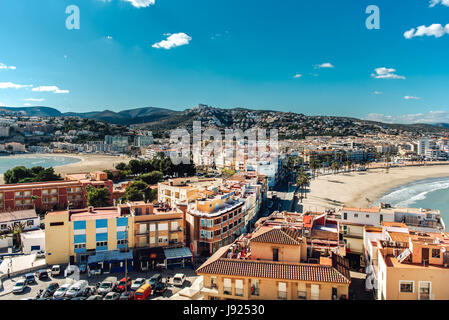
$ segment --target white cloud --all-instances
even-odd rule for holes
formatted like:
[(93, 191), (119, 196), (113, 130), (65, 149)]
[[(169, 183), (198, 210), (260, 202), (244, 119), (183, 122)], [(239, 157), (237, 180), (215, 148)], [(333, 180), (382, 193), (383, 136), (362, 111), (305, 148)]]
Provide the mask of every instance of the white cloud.
[(447, 24), (444, 27), (440, 24), (433, 24), (427, 27), (424, 25), (409, 30), (404, 33), (404, 37), (407, 39), (410, 39), (414, 37), (423, 36), (434, 36), (435, 38), (439, 38), (446, 34), (449, 34), (449, 24)]
[(176, 33), (168, 36), (166, 40), (163, 40), (159, 42), (152, 45), (153, 48), (163, 48), (168, 50), (169, 49), (180, 46), (189, 44), (189, 43), (192, 39), (191, 37), (184, 33)]
[(389, 68), (382, 67), (380, 68), (376, 68), (375, 70), (375, 74), (371, 74), (372, 77), (378, 79), (407, 79), (403, 76), (402, 76), (395, 74), (396, 70), (397, 69)]
[(40, 98), (41, 99), (31, 98), (27, 98), (29, 99), (24, 99), (25, 101), (38, 102), (42, 102), (46, 99)]
[(2, 63), (0, 63), (0, 70), (16, 70), (16, 67), (14, 66), (8, 66)]
[(379, 91), (377, 91), (372, 92), (376, 95), (380, 95), (383, 93)]
[(334, 68), (334, 67), (331, 63), (327, 62), (328, 63), (323, 63), (319, 65), (317, 65), (316, 64), (315, 69), (318, 68)]
[(7, 89), (12, 88), (17, 89), (29, 87), (32, 87), (32, 85), (23, 85), (17, 84), (10, 82), (0, 82), (0, 89)]
[(449, 123), (449, 111), (430, 111), (426, 113), (409, 114), (401, 115), (394, 115), (396, 116), (382, 114), (374, 113), (369, 114), (364, 120), (369, 120), (382, 122), (387, 123), (401, 123), (405, 124), (422, 123)]
[(300, 73), (296, 74), (292, 77), (296, 79), (297, 78), (303, 77), (302, 76), (302, 74), (298, 74)]
[(430, 5), (428, 6), (433, 7), (434, 7), (438, 4), (443, 4), (441, 5), (448, 6), (449, 8), (449, 0), (430, 0)]
[(29, 103), (24, 103), (24, 106), (31, 106), (31, 104)]
[(64, 94), (69, 93), (69, 90), (62, 90), (60, 89), (56, 86), (42, 86), (34, 88), (33, 87), (32, 91), (37, 92), (51, 92), (60, 94)]
[(2, 102), (0, 102), (0, 107), (3, 106), (7, 106)]
[(404, 96), (404, 99), (407, 100), (418, 100), (422, 99), (420, 97), (410, 96)]
[(149, 7), (150, 6), (155, 4), (155, 0), (122, 0), (131, 3), (134, 7), (139, 8)]

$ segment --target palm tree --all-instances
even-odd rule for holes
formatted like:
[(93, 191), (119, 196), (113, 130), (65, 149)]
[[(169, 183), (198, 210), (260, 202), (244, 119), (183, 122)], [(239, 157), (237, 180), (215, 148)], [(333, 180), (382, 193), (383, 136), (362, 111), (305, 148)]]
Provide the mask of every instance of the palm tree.
[(0, 234), (0, 239), (3, 239), (7, 237), (12, 237), (13, 239), (13, 244), (15, 239), (15, 243), (19, 249), (22, 249), (21, 235), (24, 231), (26, 227), (25, 223), (20, 222), (16, 222), (12, 225), (8, 226), (6, 231), (1, 235)]

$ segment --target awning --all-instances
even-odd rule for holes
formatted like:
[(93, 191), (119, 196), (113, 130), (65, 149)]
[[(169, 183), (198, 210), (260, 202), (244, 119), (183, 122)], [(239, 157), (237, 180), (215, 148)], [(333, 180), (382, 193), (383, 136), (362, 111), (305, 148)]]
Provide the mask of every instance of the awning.
[(88, 264), (96, 263), (101, 262), (112, 262), (123, 261), (126, 259), (133, 261), (133, 255), (132, 250), (130, 250), (126, 252), (122, 252), (118, 250), (112, 250), (110, 251), (98, 252), (94, 255), (92, 255), (88, 256)]
[(191, 258), (192, 258), (192, 253), (189, 248), (185, 247), (181, 248), (165, 249), (164, 248), (164, 252), (167, 260), (172, 259)]

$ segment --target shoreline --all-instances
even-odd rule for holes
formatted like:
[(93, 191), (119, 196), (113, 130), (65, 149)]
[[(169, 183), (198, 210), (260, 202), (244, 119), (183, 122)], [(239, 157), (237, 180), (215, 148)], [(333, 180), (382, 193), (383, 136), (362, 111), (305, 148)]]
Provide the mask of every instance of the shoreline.
[(374, 202), (380, 199), (381, 197), (395, 189), (416, 181), (432, 178), (440, 178), (449, 177), (449, 165), (437, 165), (439, 166), (400, 167), (390, 168), (388, 173), (383, 169), (370, 169), (364, 172), (344, 172), (336, 174), (321, 176), (311, 181), (307, 199), (303, 199), (303, 212), (308, 211), (322, 211), (342, 206), (361, 208), (369, 207)]
[[(84, 173), (102, 170), (114, 169), (114, 165), (119, 162), (128, 163), (132, 158), (125, 155), (115, 156), (110, 155), (94, 154), (86, 154), (64, 153), (59, 154), (31, 154), (15, 155), (11, 157), (23, 158), (32, 157), (59, 157), (76, 158), (80, 160), (76, 162), (61, 165), (57, 166), (53, 166), (55, 172), (59, 174), (63, 177), (67, 174), (76, 173)], [(3, 175), (4, 174), (0, 174), (0, 184), (4, 184)]]

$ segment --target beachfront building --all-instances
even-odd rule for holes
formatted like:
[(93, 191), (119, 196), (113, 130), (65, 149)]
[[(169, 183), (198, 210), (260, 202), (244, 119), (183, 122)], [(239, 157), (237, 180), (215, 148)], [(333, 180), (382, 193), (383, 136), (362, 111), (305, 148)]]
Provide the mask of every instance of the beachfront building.
[(375, 297), (380, 300), (449, 300), (449, 288), (446, 284), (449, 280), (449, 233), (427, 233), (412, 231), (404, 224), (392, 223), (383, 227), (381, 234), (373, 246), (376, 250), (371, 250), (367, 259), (370, 263), (367, 269), (367, 289), (374, 289)]
[(42, 212), (51, 210), (68, 208), (69, 202), (71, 208), (84, 208), (87, 206), (86, 191), (86, 186), (91, 185), (98, 188), (107, 187), (112, 195), (113, 182), (107, 179), (107, 174), (101, 171), (88, 174), (72, 174), (66, 175), (66, 180), (45, 182), (27, 183), (0, 185), (0, 216), (2, 212), (24, 210), (36, 208), (36, 210)]
[(344, 299), (348, 297), (350, 274), (347, 262), (344, 258), (333, 254), (329, 257), (321, 257), (319, 263), (307, 263), (307, 242), (301, 231), (292, 225), (288, 226), (262, 226), (252, 233), (247, 235), (243, 235), (233, 243), (221, 248), (196, 270), (197, 274), (204, 277), (204, 286), (201, 292), (206, 300), (223, 300), (228, 299), (239, 300), (319, 300)]

